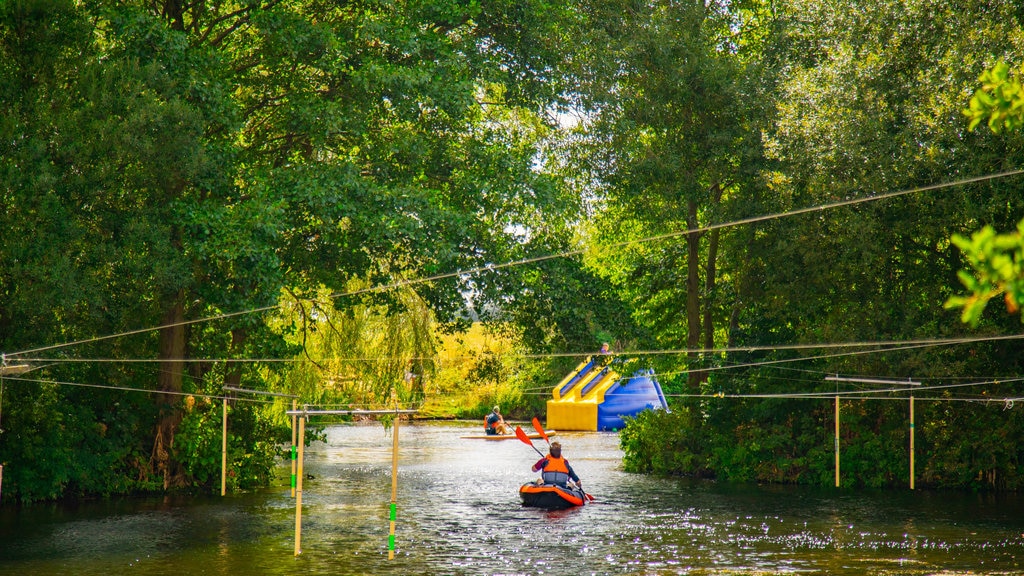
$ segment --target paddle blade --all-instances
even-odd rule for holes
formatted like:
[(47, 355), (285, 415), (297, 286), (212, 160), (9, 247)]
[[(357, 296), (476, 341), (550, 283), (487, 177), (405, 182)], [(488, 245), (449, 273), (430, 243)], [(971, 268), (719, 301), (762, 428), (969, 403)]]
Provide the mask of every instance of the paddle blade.
[(520, 426), (516, 426), (515, 433), (518, 439), (524, 443), (530, 445), (531, 447), (533, 446), (532, 442), (527, 435)]
[(534, 446), (532, 442), (525, 432), (518, 426), (515, 428), (515, 433), (518, 439), (524, 443), (530, 445), (543, 459), (544, 454)]
[(541, 425), (537, 417), (533, 417), (532, 423), (535, 429), (546, 442), (550, 445), (550, 441), (545, 430)]

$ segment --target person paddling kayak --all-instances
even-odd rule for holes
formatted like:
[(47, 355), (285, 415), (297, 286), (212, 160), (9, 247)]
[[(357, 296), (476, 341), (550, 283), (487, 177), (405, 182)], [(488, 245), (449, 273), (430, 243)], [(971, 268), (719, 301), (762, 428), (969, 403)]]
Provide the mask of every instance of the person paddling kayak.
[(534, 472), (542, 471), (542, 479), (545, 484), (553, 484), (562, 487), (566, 487), (569, 479), (573, 480), (578, 487), (582, 488), (581, 481), (566, 459), (561, 456), (561, 447), (560, 442), (551, 442), (548, 456), (543, 458), (533, 465), (532, 469)]

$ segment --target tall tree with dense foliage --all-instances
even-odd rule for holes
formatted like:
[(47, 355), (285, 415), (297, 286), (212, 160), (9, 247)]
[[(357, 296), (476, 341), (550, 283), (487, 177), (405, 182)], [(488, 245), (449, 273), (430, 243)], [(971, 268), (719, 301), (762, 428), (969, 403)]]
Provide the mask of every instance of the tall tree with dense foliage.
[[(693, 467), (690, 471), (743, 480), (831, 483), (832, 401), (789, 398), (794, 393), (827, 394), (838, 389), (823, 377), (835, 373), (941, 383), (982, 374), (1008, 374), (1019, 370), (1011, 342), (919, 347), (849, 354), (833, 344), (963, 337), (966, 330), (943, 307), (962, 262), (949, 237), (984, 222), (1008, 224), (1020, 217), (1019, 180), (998, 178), (873, 201), (873, 195), (953, 182), (1008, 170), (1019, 155), (1021, 139), (966, 132), (962, 110), (984, 55), (1018, 51), (1022, 36), (1012, 3), (968, 2), (955, 8), (928, 0), (908, 3), (777, 3), (778, 34), (769, 41), (780, 74), (774, 125), (766, 134), (766, 153), (775, 163), (765, 176), (771, 208), (783, 216), (760, 223), (749, 244), (740, 282), (744, 305), (735, 330), (736, 345), (803, 344), (807, 351), (768, 350), (745, 357), (757, 366), (723, 372), (714, 385), (724, 399), (691, 402), (684, 413), (704, 424), (702, 442), (679, 441), (677, 462)], [(978, 388), (955, 389), (981, 401), (974, 405), (952, 402), (959, 395), (950, 389), (918, 395), (918, 480), (928, 485), (1014, 488), (1022, 484), (1011, 464), (1020, 457), (1014, 444), (992, 440), (1019, 434), (1021, 418), (984, 399), (987, 395), (1016, 393), (1014, 384), (990, 384), (981, 395)], [(906, 483), (906, 403), (869, 400), (845, 401), (842, 437), (847, 482), (878, 486)], [(981, 326), (990, 335), (1014, 330), (1004, 318), (990, 317)], [(854, 206), (786, 215), (790, 211), (864, 199)], [(955, 430), (978, 430), (976, 437), (958, 439)], [(730, 397), (751, 394), (775, 396), (763, 399)], [(647, 424), (663, 430), (665, 421)], [(907, 398), (904, 391), (887, 398)]]
[[(243, 3), (49, 2), (5, 3), (0, 10), (0, 38), (3, 114), (3, 260), (9, 264), (0, 274), (0, 348), (19, 358), (154, 360), (146, 362), (52, 364), (33, 373), (67, 382), (100, 383), (159, 393), (130, 393), (131, 425), (111, 412), (118, 394), (27, 382), (8, 388), (6, 424), (26, 441), (3, 444), (0, 459), (10, 463), (4, 489), (28, 500), (98, 490), (80, 481), (93, 472), (54, 462), (51, 472), (33, 468), (29, 445), (109, 444), (114, 427), (119, 438), (149, 438), (149, 447), (129, 441), (114, 470), (128, 488), (185, 485), (204, 482), (183, 455), (198, 429), (191, 420), (213, 418), (209, 403), (189, 401), (189, 395), (219, 395), (222, 386), (263, 385), (258, 365), (217, 360), (274, 357), (295, 353), (254, 311), (275, 308), (285, 287), (301, 299), (331, 288), (341, 294), (353, 279), (384, 285), (507, 259), (520, 244), (513, 232), (560, 202), (533, 170), (529, 143), (490, 110), (542, 111), (561, 88), (554, 75), (565, 7), (545, 4), (404, 2), (385, 5), (338, 5), (316, 1)], [(457, 279), (417, 285), (443, 322), (455, 319), (464, 302)], [(82, 439), (48, 438), (32, 409), (61, 419), (61, 404), (73, 397), (89, 397), (71, 427)], [(272, 451), (268, 430), (255, 425), (241, 436), (245, 447)], [(238, 403), (231, 421), (266, 421), (254, 408)], [(90, 341), (54, 349), (53, 343)], [(193, 436), (175, 438), (182, 428)]]
[[(578, 154), (577, 167), (602, 210), (592, 226), (593, 243), (608, 247), (592, 252), (590, 262), (632, 305), (634, 316), (655, 335), (658, 344), (667, 348), (710, 349), (724, 342), (725, 327), (737, 303), (733, 291), (734, 274), (722, 264), (737, 260), (743, 244), (725, 238), (731, 233), (713, 226), (745, 212), (744, 204), (756, 195), (756, 172), (761, 163), (760, 128), (766, 112), (759, 107), (770, 84), (759, 67), (753, 38), (768, 22), (756, 3), (700, 2), (658, 2), (642, 5), (598, 1), (590, 4), (593, 28), (588, 64), (580, 67), (581, 89), (579, 106), (586, 111), (578, 143), (570, 148)], [(696, 352), (689, 353), (690, 391), (707, 378)], [(625, 241), (656, 237), (687, 230), (691, 232), (653, 243), (623, 245)]]

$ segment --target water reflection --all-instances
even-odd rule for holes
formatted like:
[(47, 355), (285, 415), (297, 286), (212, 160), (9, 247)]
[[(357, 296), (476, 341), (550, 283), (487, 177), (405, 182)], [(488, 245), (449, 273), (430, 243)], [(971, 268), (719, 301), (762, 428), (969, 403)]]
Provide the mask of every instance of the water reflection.
[(388, 518), (391, 484), (391, 439), (378, 424), (330, 427), (325, 441), (306, 450), (301, 556), (293, 557), (294, 507), (285, 466), (275, 489), (241, 496), (94, 503), (77, 507), (41, 506), (0, 511), (0, 574), (232, 574), (510, 574), (741, 574), (790, 573), (853, 574), (1024, 574), (1024, 507), (1017, 497), (936, 494), (929, 492), (856, 492), (786, 487), (740, 487), (682, 480), (661, 480), (623, 473), (616, 435), (604, 433), (559, 433), (567, 457), (596, 501), (583, 508), (551, 512), (519, 506), (518, 485), (535, 476), (529, 471), (538, 454), (517, 440), (491, 441), (458, 438), (477, 429), (466, 424), (404, 425), (401, 430), (396, 559), (387, 561)]

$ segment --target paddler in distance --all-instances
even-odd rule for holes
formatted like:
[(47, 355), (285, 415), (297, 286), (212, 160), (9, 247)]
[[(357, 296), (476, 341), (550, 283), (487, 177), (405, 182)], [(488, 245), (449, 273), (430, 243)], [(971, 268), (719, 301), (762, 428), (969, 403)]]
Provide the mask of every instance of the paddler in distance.
[(499, 406), (494, 406), (492, 412), (485, 417), (484, 422), (485, 433), (488, 435), (506, 435), (512, 432), (503, 419)]

